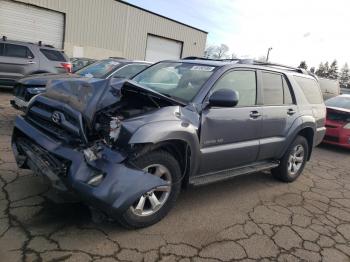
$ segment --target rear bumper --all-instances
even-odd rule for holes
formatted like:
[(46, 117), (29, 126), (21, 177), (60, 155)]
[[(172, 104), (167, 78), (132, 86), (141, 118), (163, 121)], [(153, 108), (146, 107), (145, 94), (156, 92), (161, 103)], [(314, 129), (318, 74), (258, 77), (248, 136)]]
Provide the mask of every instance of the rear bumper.
[[(15, 126), (12, 138), (12, 146), (16, 161), (19, 167), (27, 167), (33, 170), (37, 174), (45, 177), (51, 181), (52, 186), (61, 191), (70, 193), (72, 192), (90, 205), (103, 211), (112, 217), (117, 217), (122, 213), (142, 195), (147, 192), (156, 187), (165, 185), (164, 181), (157, 177), (134, 168), (128, 167), (125, 163), (126, 157), (120, 153), (103, 146), (100, 152), (100, 158), (93, 161), (87, 161), (84, 156), (83, 152), (65, 145), (49, 137), (44, 133), (34, 127), (22, 117), (18, 116), (15, 122)], [(103, 174), (103, 178), (97, 186), (87, 184), (94, 176)]]
[(326, 133), (326, 128), (324, 127), (320, 127), (316, 129), (315, 141), (313, 142), (315, 143), (314, 146), (316, 146), (320, 144), (324, 138)]

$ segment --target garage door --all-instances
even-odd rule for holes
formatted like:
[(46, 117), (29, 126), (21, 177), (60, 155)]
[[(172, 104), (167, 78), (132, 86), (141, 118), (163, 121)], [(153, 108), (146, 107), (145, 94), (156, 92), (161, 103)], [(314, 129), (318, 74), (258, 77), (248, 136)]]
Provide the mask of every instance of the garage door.
[(159, 61), (169, 59), (178, 59), (181, 57), (182, 47), (182, 42), (177, 41), (151, 35), (148, 35), (147, 41), (146, 54), (146, 61), (156, 62)]
[(16, 40), (32, 42), (36, 42), (41, 41), (45, 44), (49, 44), (59, 48), (63, 48), (64, 22), (64, 14), (39, 8), (24, 4), (6, 1), (0, 1), (0, 34), (7, 36), (9, 40)]

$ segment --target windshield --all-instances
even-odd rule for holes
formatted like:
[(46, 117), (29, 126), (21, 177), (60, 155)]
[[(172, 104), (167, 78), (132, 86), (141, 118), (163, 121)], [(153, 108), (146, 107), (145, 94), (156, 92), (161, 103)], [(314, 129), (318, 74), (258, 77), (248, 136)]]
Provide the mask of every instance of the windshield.
[(139, 84), (167, 96), (169, 96), (179, 100), (187, 102), (191, 101), (201, 88), (202, 86), (209, 78), (217, 67), (212, 66), (208, 66), (189, 63), (173, 62), (161, 62), (147, 69), (132, 79)]
[(339, 96), (330, 99), (325, 102), (326, 106), (333, 107), (343, 108), (346, 109), (350, 109), (350, 96), (348, 97)]
[(109, 60), (104, 60), (96, 62), (82, 69), (77, 71), (76, 74), (86, 77), (95, 78), (103, 78), (105, 77), (114, 71), (120, 64), (120, 63), (111, 59), (107, 59)]

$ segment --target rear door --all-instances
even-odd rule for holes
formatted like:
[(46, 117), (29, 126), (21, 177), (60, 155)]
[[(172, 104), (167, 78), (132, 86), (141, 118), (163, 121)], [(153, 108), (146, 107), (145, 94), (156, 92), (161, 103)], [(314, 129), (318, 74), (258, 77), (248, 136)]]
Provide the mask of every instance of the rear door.
[(200, 136), (201, 146), (201, 153), (200, 174), (228, 169), (252, 163), (257, 159), (259, 148), (259, 142), (262, 124), (262, 112), (260, 107), (257, 103), (258, 93), (256, 74), (256, 70), (242, 69), (227, 72), (215, 83), (210, 93), (220, 89), (231, 89), (239, 92), (239, 102), (237, 106), (229, 108), (211, 107), (206, 108), (202, 113), (202, 120)]
[(298, 109), (295, 103), (295, 100), (291, 91), (290, 85), (283, 74), (267, 71), (259, 71), (259, 78), (261, 79), (263, 102), (263, 107), (262, 130), (260, 144), (259, 160), (263, 160), (274, 159), (278, 157), (283, 147), (289, 131), (293, 123), (296, 119), (298, 115)]
[(3, 50), (0, 56), (0, 78), (5, 79), (17, 79), (22, 77), (26, 75), (30, 72), (37, 70), (38, 66), (37, 59), (28, 47), (24, 45), (8, 43), (3, 43)]

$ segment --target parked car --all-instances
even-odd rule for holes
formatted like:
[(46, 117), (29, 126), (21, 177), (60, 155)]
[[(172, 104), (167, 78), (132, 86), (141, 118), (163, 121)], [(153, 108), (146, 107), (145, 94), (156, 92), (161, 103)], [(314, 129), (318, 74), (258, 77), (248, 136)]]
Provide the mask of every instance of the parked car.
[(97, 59), (83, 58), (71, 58), (70, 61), (72, 64), (72, 73), (74, 73), (79, 70), (97, 61), (95, 60)]
[(42, 73), (62, 73), (71, 72), (72, 66), (64, 52), (49, 45), (44, 45), (40, 42), (37, 44), (18, 41), (11, 41), (4, 37), (0, 41), (0, 86), (5, 87), (12, 88), (18, 79), (30, 75)]
[(321, 90), (325, 101), (333, 97), (340, 95), (340, 85), (338, 80), (324, 78), (320, 78), (320, 76), (318, 79)]
[(345, 94), (330, 99), (325, 102), (327, 108), (326, 129), (326, 134), (323, 142), (329, 144), (337, 145), (346, 148), (350, 148), (350, 94)]
[(311, 156), (312, 149), (322, 141), (325, 133), (324, 126), (326, 111), (319, 85), (315, 78), (298, 69), (274, 64), (242, 60), (215, 61), (191, 58), (191, 59), (163, 61), (151, 66), (129, 80), (101, 80), (81, 78), (62, 79), (51, 82), (46, 92), (32, 99), (26, 115), (16, 117), (12, 140), (13, 151), (19, 168), (28, 168), (51, 181), (53, 188), (68, 192), (72, 191), (92, 207), (119, 221), (124, 227), (137, 228), (151, 225), (162, 219), (174, 205), (182, 187), (198, 186), (264, 170), (271, 170), (275, 177), (285, 182), (291, 182), (298, 178)]
[(138, 61), (122, 59), (104, 59), (96, 62), (75, 72), (75, 74), (41, 74), (20, 79), (14, 89), (14, 99), (10, 101), (13, 107), (20, 110), (25, 111), (29, 101), (32, 97), (45, 91), (48, 81), (64, 78), (77, 78), (81, 77), (105, 79), (112, 78), (130, 78), (150, 65), (151, 63), (144, 61)]
[(340, 93), (343, 94), (350, 94), (350, 88), (341, 88)]

